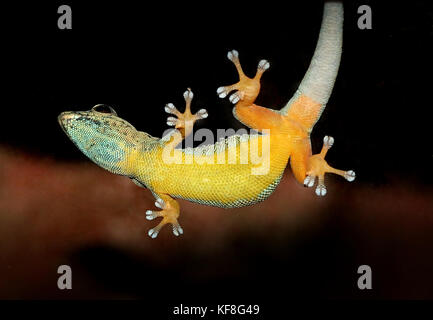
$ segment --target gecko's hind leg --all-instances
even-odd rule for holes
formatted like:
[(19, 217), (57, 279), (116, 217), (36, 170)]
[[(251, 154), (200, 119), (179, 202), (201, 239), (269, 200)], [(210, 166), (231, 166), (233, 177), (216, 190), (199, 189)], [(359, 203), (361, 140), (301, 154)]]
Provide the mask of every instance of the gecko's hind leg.
[(318, 183), (315, 191), (318, 196), (322, 196), (326, 195), (327, 191), (324, 181), (324, 177), (325, 173), (333, 173), (339, 175), (343, 177), (349, 181), (353, 181), (356, 176), (354, 170), (345, 171), (336, 169), (329, 166), (325, 160), (326, 153), (332, 146), (334, 142), (334, 138), (325, 135), (323, 142), (323, 146), (321, 152), (312, 156), (308, 159), (306, 177), (304, 181), (304, 185), (308, 187), (313, 187), (313, 186), (317, 177), (318, 179)]
[(163, 210), (160, 211), (146, 210), (146, 219), (152, 220), (158, 217), (162, 217), (162, 219), (158, 225), (148, 231), (148, 235), (152, 238), (156, 238), (158, 235), (162, 227), (167, 224), (172, 224), (172, 231), (175, 236), (183, 235), (183, 229), (179, 224), (177, 219), (178, 219), (180, 212), (179, 203), (168, 195), (159, 195), (155, 203), (155, 206)]
[(238, 72), (239, 78), (239, 82), (232, 85), (219, 87), (217, 90), (217, 93), (220, 98), (224, 98), (228, 95), (233, 91), (237, 91), (229, 97), (230, 101), (234, 104), (238, 103), (240, 101), (247, 105), (252, 104), (255, 100), (260, 90), (260, 80), (263, 73), (265, 71), (269, 68), (270, 65), (268, 61), (262, 60), (259, 62), (256, 74), (254, 78), (250, 78), (245, 75), (242, 69), (239, 59), (239, 55), (236, 49), (228, 52), (227, 56), (229, 60), (231, 60), (235, 66)]

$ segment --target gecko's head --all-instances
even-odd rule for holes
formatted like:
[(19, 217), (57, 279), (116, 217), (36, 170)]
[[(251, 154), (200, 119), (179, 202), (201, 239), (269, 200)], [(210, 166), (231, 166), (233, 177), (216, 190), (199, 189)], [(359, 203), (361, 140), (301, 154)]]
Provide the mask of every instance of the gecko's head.
[(105, 105), (97, 105), (88, 111), (66, 112), (61, 113), (58, 117), (59, 124), (67, 135), (80, 150), (95, 163), (113, 173), (125, 175), (131, 175), (131, 157), (144, 141), (149, 136), (142, 132), (137, 131), (133, 126), (126, 121), (118, 117), (116, 112), (112, 108)]

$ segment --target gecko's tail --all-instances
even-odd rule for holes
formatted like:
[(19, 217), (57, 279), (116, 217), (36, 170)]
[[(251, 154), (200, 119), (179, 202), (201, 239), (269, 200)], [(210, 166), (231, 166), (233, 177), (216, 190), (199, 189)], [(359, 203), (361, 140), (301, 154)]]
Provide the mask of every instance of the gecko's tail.
[(327, 1), (324, 5), (324, 9), (322, 22), (318, 40), (315, 51), (308, 69), (297, 91), (290, 101), (280, 111), (281, 113), (295, 118), (301, 122), (308, 131), (311, 131), (314, 125), (317, 121), (330, 97), (337, 75), (340, 63), (342, 49), (343, 27), (343, 5), (341, 1)]

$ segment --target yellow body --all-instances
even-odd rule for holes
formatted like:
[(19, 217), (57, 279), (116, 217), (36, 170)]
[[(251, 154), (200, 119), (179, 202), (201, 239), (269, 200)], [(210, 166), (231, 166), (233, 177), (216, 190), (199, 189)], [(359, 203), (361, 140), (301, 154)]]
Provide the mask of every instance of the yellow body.
[(145, 153), (138, 153), (134, 164), (136, 172), (135, 177), (158, 195), (163, 194), (168, 194), (176, 198), (181, 198), (200, 203), (222, 207), (237, 207), (252, 204), (265, 199), (276, 187), (286, 166), (289, 152), (288, 147), (272, 148), (281, 144), (283, 141), (287, 142), (287, 137), (271, 134), (269, 138), (270, 154), (263, 154), (261, 163), (253, 163), (247, 153), (248, 159), (241, 164), (241, 150), (249, 150), (252, 144), (257, 144), (260, 151), (261, 149), (263, 136), (253, 136), (246, 141), (239, 142), (234, 146), (228, 147), (220, 152), (209, 155), (186, 154), (185, 150), (173, 149), (173, 156), (181, 158), (181, 163), (165, 163), (163, 154), (166, 144), (161, 145), (152, 150)]

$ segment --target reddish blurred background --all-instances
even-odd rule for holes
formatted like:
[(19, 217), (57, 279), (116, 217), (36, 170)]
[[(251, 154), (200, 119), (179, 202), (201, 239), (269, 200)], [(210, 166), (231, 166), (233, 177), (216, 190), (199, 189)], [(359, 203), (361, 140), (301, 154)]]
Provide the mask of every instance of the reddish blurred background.
[[(166, 227), (155, 241), (147, 236), (146, 231), (156, 223), (146, 221), (144, 213), (154, 202), (150, 193), (136, 186), (127, 178), (113, 175), (88, 162), (72, 163), (29, 154), (2, 147), (0, 151), (0, 258), (0, 297), (9, 299), (24, 298), (115, 298), (146, 297), (149, 287), (154, 287), (157, 292), (175, 286), (196, 288), (197, 292), (223, 292), (224, 287), (231, 289), (225, 295), (242, 294), (263, 297), (276, 286), (286, 287), (289, 295), (323, 297), (433, 298), (433, 260), (431, 256), (433, 245), (433, 213), (432, 189), (427, 187), (411, 189), (406, 182), (380, 187), (349, 184), (339, 179), (328, 178), (329, 194), (323, 199), (317, 198), (311, 190), (298, 185), (288, 171), (275, 193), (267, 200), (255, 206), (229, 210), (208, 207), (181, 200), (181, 221), (186, 234), (176, 239)], [(373, 289), (371, 293), (357, 290), (357, 267), (362, 264), (371, 265), (373, 272)], [(57, 267), (62, 264), (71, 265), (73, 272), (73, 290), (65, 293), (57, 289)]]

